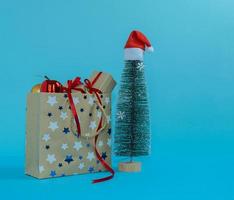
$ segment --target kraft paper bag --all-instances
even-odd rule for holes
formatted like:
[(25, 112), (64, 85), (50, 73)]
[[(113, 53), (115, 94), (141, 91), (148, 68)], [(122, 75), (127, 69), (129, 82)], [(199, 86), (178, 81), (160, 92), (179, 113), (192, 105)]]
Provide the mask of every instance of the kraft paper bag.
[[(30, 175), (37, 178), (45, 178), (63, 176), (77, 174), (93, 173), (96, 172), (106, 171), (102, 164), (96, 156), (95, 152), (94, 137), (98, 134), (98, 138), (96, 144), (96, 148), (103, 160), (111, 166), (111, 92), (115, 84), (114, 81), (110, 75), (103, 73), (102, 78), (111, 80), (107, 85), (105, 89), (101, 88), (103, 93), (99, 96), (102, 102), (102, 105), (99, 104), (95, 94), (76, 92), (72, 93), (73, 100), (79, 119), (81, 132), (79, 137), (77, 133), (76, 125), (66, 93), (29, 93), (27, 99), (26, 154), (26, 174)], [(96, 131), (98, 127), (101, 117), (102, 119), (102, 127), (99, 132)]]

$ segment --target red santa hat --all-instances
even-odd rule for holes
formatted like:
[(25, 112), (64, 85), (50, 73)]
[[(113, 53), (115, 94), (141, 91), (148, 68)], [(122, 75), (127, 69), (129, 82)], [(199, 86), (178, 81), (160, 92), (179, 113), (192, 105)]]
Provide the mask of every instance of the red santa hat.
[(139, 31), (133, 30), (135, 31), (132, 31), (128, 39), (124, 48), (124, 54), (125, 60), (143, 60), (143, 57), (144, 51), (151, 52), (154, 50), (151, 44), (144, 34)]

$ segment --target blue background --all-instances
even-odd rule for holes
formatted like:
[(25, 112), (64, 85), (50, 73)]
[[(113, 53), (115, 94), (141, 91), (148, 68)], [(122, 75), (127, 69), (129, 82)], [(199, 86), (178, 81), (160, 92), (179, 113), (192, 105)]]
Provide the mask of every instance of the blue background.
[[(1, 94), (0, 103), (1, 107), (0, 164), (0, 187), (1, 195), (9, 198), (70, 199), (168, 199), (234, 199), (234, 150), (233, 146), (234, 138), (234, 33), (234, 2), (230, 0), (119, 0), (88, 0), (84, 1), (78, 0), (0, 0), (0, 40)], [(152, 153), (150, 157), (139, 158), (143, 163), (143, 171), (137, 174), (117, 173), (115, 178), (111, 181), (94, 185), (90, 184), (91, 179), (105, 174), (84, 175), (45, 180), (37, 180), (24, 175), (25, 114), (26, 100), (26, 95), (34, 84), (42, 81), (41, 76), (46, 75), (54, 79), (64, 81), (78, 75), (84, 77), (88, 77), (92, 70), (101, 70), (112, 73), (118, 83), (124, 65), (123, 60), (123, 47), (129, 33), (134, 29), (142, 30), (157, 50), (152, 54), (145, 55), (146, 73), (151, 111), (152, 133)], [(113, 105), (116, 105), (118, 86), (113, 93)], [(114, 157), (114, 168), (121, 159)]]

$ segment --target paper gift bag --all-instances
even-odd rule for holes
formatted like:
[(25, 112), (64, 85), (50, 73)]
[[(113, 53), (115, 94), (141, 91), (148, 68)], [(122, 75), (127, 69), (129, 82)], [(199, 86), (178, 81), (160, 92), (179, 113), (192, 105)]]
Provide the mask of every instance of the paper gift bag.
[[(111, 95), (111, 91), (107, 92), (103, 90), (98, 96), (95, 92), (89, 92), (90, 88), (87, 87), (87, 92), (72, 92), (72, 98), (79, 121), (80, 129), (79, 133), (70, 102), (67, 93), (29, 93), (27, 100), (27, 119), (26, 142), (26, 174), (39, 178), (45, 178), (97, 172), (109, 170), (108, 166), (111, 166)], [(92, 81), (90, 87), (95, 88), (96, 81)], [(99, 77), (110, 76), (102, 72)]]

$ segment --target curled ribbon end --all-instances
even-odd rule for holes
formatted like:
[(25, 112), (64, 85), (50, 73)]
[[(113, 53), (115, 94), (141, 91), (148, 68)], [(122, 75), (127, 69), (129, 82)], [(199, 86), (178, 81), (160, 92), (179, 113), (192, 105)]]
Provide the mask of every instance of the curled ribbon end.
[[(79, 77), (77, 77), (74, 81), (70, 80), (66, 83), (68, 83), (68, 87), (67, 88), (65, 87), (62, 89), (67, 93), (71, 108), (77, 127), (77, 137), (79, 138), (81, 135), (81, 131), (80, 124), (77, 112), (76, 113), (76, 108), (74, 104), (72, 94), (72, 90), (76, 90), (84, 93), (86, 92), (81, 88), (76, 88), (77, 86), (82, 85), (82, 84)], [(107, 177), (99, 179), (93, 180), (92, 183), (94, 184), (109, 180), (113, 178), (115, 173), (113, 169), (103, 160), (98, 151), (96, 147), (96, 146), (98, 135), (96, 135), (95, 140), (95, 149), (96, 155), (98, 159), (105, 168), (107, 170), (111, 173), (111, 175)], [(95, 78), (91, 83), (88, 79), (85, 79), (85, 86), (90, 94), (94, 93), (96, 96), (100, 104), (102, 105), (101, 98), (100, 100), (99, 94), (103, 93), (98, 89), (93, 87), (93, 86), (99, 77), (102, 73), (101, 71)], [(101, 128), (102, 124), (102, 120), (101, 118), (99, 125), (98, 130)]]

